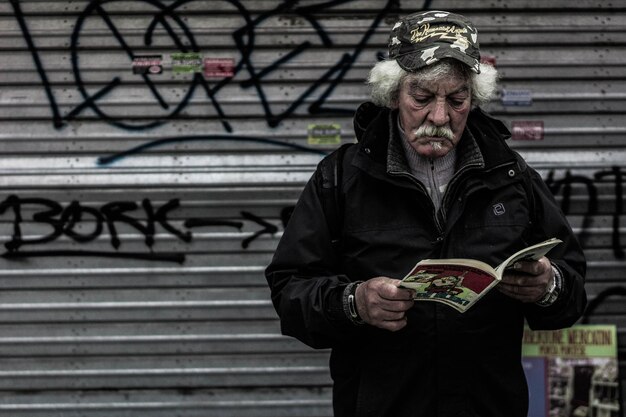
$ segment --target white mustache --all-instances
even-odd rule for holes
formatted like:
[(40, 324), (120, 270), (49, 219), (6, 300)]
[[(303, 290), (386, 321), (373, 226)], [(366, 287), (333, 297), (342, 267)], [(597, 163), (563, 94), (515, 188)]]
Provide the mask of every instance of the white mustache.
[(437, 126), (423, 125), (416, 129), (413, 133), (416, 139), (423, 137), (439, 137), (447, 139), (451, 141), (454, 139), (454, 135), (452, 131), (449, 127), (445, 126)]

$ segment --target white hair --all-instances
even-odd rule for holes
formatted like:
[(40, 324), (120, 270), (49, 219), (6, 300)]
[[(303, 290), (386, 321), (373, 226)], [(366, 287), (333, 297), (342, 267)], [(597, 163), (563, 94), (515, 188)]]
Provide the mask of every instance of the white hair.
[(367, 83), (370, 87), (370, 99), (375, 104), (389, 108), (396, 107), (402, 82), (409, 76), (416, 77), (428, 81), (435, 81), (448, 76), (452, 73), (457, 73), (469, 80), (471, 85), (472, 105), (477, 106), (487, 103), (496, 93), (498, 74), (496, 69), (488, 63), (481, 63), (480, 68), (481, 72), (478, 74), (472, 71), (465, 65), (455, 59), (443, 59), (436, 63), (420, 69), (416, 72), (410, 73), (401, 68), (395, 60), (386, 60), (378, 62), (370, 71)]

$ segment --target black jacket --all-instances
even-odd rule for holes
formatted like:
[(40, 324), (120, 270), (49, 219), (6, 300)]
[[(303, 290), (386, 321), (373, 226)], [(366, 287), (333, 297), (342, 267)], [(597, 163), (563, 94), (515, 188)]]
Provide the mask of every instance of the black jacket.
[[(354, 127), (360, 142), (347, 150), (344, 160), (341, 191), (345, 199), (340, 250), (333, 250), (322, 201), (320, 167), (305, 187), (266, 273), (283, 332), (315, 348), (332, 348), (330, 369), (334, 384), (333, 403), (336, 417), (527, 416), (528, 393), (521, 363), (521, 339), (525, 320), (533, 329), (553, 329), (572, 325), (582, 314), (587, 299), (584, 290), (585, 260), (581, 249), (566, 220), (543, 181), (504, 141), (508, 133), (503, 124), (475, 108), (469, 115), (467, 128), (456, 150), (459, 158), (456, 174), (449, 185), (441, 209), (437, 214), (424, 188), (409, 172), (398, 140), (394, 113), (367, 103), (358, 108)], [(564, 287), (557, 301), (549, 307), (521, 303), (493, 290), (464, 314), (439, 303), (419, 302), (408, 312), (408, 326), (396, 333), (350, 323), (342, 308), (342, 291), (349, 282), (383, 276), (400, 279), (422, 258), (475, 258), (495, 266), (517, 249), (556, 236), (565, 242), (549, 252), (550, 259), (562, 271)], [(529, 174), (534, 195), (529, 199), (522, 178)], [(505, 211), (494, 211), (496, 205)]]

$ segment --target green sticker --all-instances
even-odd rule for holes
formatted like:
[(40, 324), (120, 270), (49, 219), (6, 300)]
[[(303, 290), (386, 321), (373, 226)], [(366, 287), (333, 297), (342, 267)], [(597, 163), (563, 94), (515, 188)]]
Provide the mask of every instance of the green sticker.
[(337, 145), (341, 143), (341, 126), (338, 124), (310, 124), (308, 127), (308, 145)]
[(201, 73), (203, 70), (203, 66), (202, 57), (200, 53), (194, 52), (189, 53), (175, 53), (171, 54), (172, 64), (172, 69), (175, 74), (190, 73)]

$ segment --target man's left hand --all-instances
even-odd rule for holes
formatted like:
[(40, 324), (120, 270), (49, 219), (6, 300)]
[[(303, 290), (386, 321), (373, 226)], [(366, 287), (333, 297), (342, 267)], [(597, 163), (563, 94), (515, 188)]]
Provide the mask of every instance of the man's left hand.
[(504, 274), (502, 280), (496, 287), (499, 291), (508, 296), (525, 303), (533, 303), (542, 299), (550, 287), (555, 277), (549, 258), (543, 257), (537, 261), (520, 261), (515, 264), (514, 268), (507, 270)]

